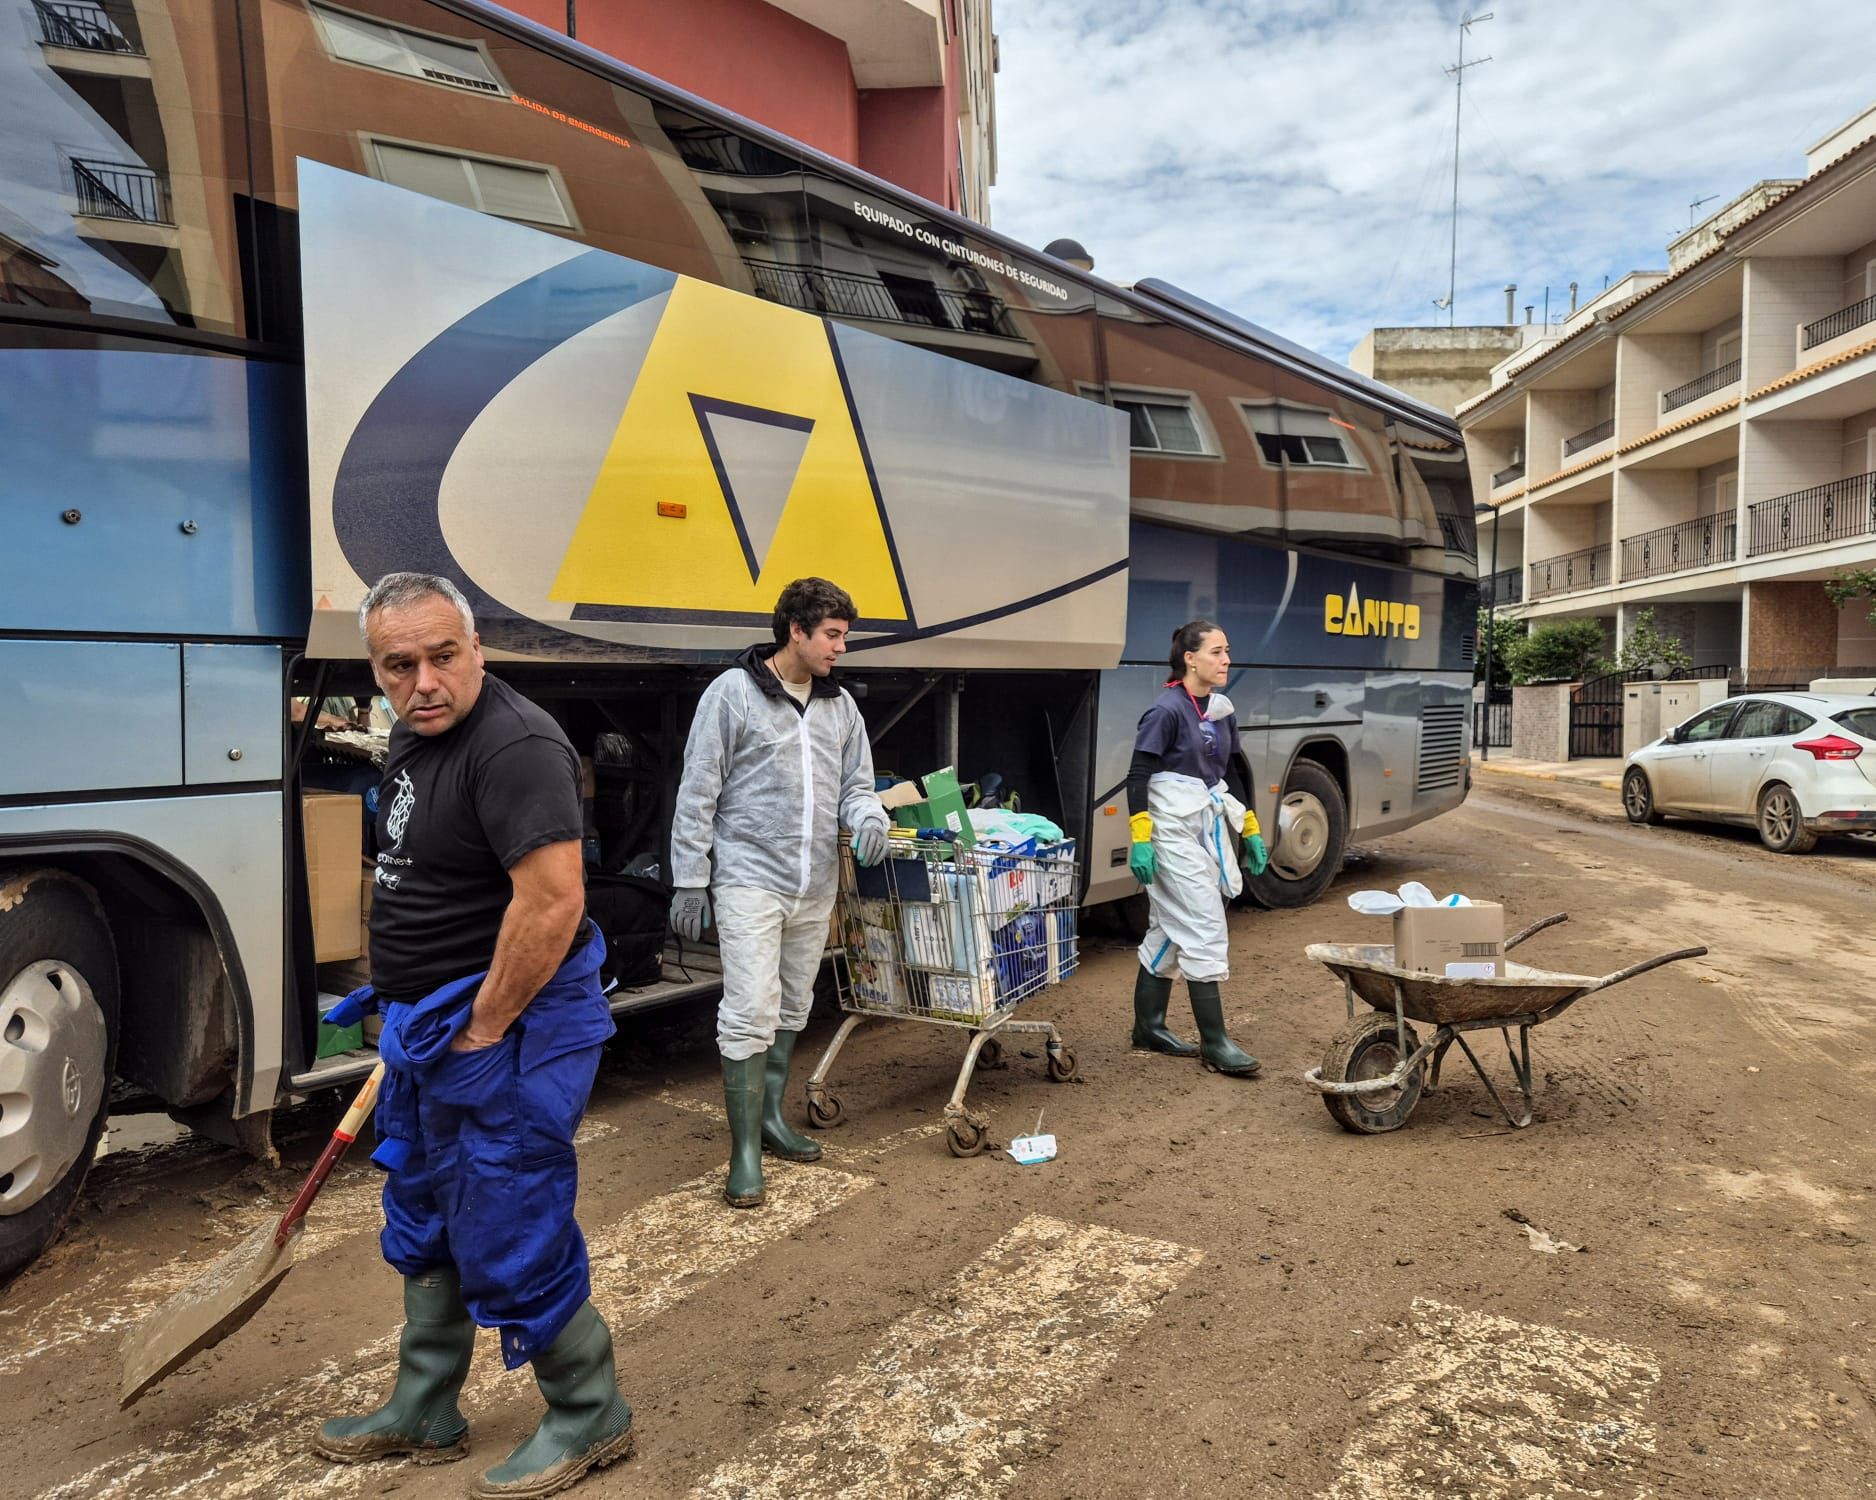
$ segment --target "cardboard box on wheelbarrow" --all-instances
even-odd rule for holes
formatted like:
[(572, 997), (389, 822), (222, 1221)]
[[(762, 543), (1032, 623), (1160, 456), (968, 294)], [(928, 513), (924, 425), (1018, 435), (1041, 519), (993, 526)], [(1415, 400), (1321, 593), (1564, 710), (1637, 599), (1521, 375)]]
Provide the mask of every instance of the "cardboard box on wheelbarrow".
[(1502, 978), (1504, 971), (1504, 925), (1502, 905), (1481, 901), (1467, 906), (1404, 907), (1393, 915), (1395, 964), (1402, 969), (1454, 978)]

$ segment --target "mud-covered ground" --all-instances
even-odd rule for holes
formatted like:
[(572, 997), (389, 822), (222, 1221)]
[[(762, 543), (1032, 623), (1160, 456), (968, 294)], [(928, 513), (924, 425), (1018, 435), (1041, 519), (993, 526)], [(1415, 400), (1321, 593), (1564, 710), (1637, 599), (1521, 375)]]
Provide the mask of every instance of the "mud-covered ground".
[[(1876, 1089), (1876, 846), (1779, 859), (1735, 831), (1627, 828), (1612, 794), (1566, 786), (1530, 791), (1493, 776), (1462, 812), (1360, 851), (1327, 901), (1308, 911), (1237, 915), (1227, 1012), (1265, 1074), (1239, 1082), (1126, 1047), (1133, 956), (1120, 940), (1089, 935), (1082, 972), (1031, 1006), (1060, 1023), (1080, 1062), (1075, 1081), (1051, 1085), (1030, 1041), (972, 1087), (1002, 1141), (1043, 1120), (1061, 1154), (1043, 1167), (948, 1155), (938, 1120), (962, 1046), (959, 1032), (905, 1024), (863, 1027), (833, 1075), (847, 1112), (823, 1166), (771, 1167), (769, 1205), (735, 1213), (717, 1198), (724, 1156), (717, 1065), (705, 1017), (626, 1021), (597, 1086), (584, 1136), (581, 1215), (640, 1435), (637, 1457), (584, 1483), (590, 1495), (1024, 1497), (1831, 1496), (1875, 1493), (1872, 1096)], [(317, 1205), (298, 1268), (255, 1322), (123, 1413), (114, 1403), (119, 1342), (146, 1310), (282, 1205), (338, 1110), (329, 1100), (287, 1122), (278, 1173), (199, 1143), (106, 1157), (66, 1240), (0, 1300), (0, 1491), (12, 1497), (454, 1495), (530, 1428), (538, 1402), (526, 1372), (503, 1374), (488, 1334), (466, 1397), (474, 1451), (457, 1466), (331, 1468), (304, 1451), (318, 1419), (376, 1403), (394, 1352), (399, 1286), (376, 1254), (374, 1173), (345, 1167)], [(1342, 1132), (1301, 1078), (1344, 1022), (1340, 985), (1302, 955), (1310, 940), (1386, 941), (1342, 896), (1411, 879), (1504, 902), (1514, 924), (1561, 909), (1571, 919), (1521, 950), (1525, 961), (1590, 974), (1695, 943), (1713, 951), (1591, 998), (1534, 1035), (1537, 1123), (1512, 1133), (1458, 1055), (1403, 1131), (1367, 1138)], [(1506, 1089), (1504, 1050), (1488, 1032), (1479, 1053)], [(802, 1044), (810, 1061), (833, 1031), (825, 1018)]]

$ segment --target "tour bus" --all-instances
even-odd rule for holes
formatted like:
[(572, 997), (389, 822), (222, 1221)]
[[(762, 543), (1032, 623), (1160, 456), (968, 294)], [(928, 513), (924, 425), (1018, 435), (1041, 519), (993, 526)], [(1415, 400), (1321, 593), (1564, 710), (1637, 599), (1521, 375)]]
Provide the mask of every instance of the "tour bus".
[[(1266, 826), (1273, 856), (1248, 896), (1269, 907), (1311, 901), (1336, 874), (1345, 846), (1451, 809), (1465, 794), (1476, 575), (1465, 453), (1452, 420), (1166, 283), (1116, 287), (477, 0), (0, 0), (0, 694), (0, 1277), (48, 1244), (74, 1201), (113, 1098), (264, 1153), (270, 1109), (371, 1067), (368, 1046), (322, 1056), (320, 1015), (361, 948), (362, 860), (376, 770), (356, 609), (371, 580), (394, 568), (441, 572), (470, 598), (492, 669), (554, 712), (588, 765), (590, 880), (658, 881), (689, 717), (705, 682), (766, 626), (781, 584), (812, 573), (840, 581), (860, 611), (842, 678), (862, 704), (880, 772), (910, 778), (947, 765), (1053, 819), (1078, 843), (1087, 900), (1138, 915), (1122, 790), (1135, 722), (1164, 680), (1172, 628), (1205, 615), (1229, 631), (1241, 741), (1230, 776)], [(613, 994), (621, 1011), (709, 993), (709, 951), (662, 955)]]

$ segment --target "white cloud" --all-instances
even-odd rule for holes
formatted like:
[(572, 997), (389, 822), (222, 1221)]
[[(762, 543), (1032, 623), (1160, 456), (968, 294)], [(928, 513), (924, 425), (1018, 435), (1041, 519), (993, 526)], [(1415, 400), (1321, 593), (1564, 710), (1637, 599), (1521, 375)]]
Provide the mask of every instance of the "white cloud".
[[(1400, 0), (999, 0), (999, 181), (991, 201), (996, 227), (1033, 246), (1069, 234), (1088, 246), (1103, 277), (1122, 282), (1157, 275), (1340, 359), (1371, 326), (1445, 322), (1430, 302), (1447, 290), (1451, 180), (1455, 7)], [(1762, 178), (1802, 176), (1804, 148), (1876, 97), (1876, 34), (1852, 8), (1825, 0), (1498, 0), (1466, 50), (1493, 60), (1466, 73), (1458, 321), (1502, 319), (1504, 284), (1519, 283), (1518, 301), (1564, 311), (1573, 279), (1588, 297), (1632, 268), (1666, 267), (1665, 244), (1694, 199), (1719, 194), (1702, 216)]]

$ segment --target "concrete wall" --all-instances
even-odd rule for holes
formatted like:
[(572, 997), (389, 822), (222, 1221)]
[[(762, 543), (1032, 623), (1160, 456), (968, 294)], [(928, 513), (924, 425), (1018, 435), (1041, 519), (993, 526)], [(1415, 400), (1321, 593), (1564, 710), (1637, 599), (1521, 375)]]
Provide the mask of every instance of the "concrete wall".
[(1512, 755), (1517, 758), (1552, 763), (1568, 760), (1569, 736), (1570, 683), (1513, 687)]
[(1617, 514), (1616, 519), (1620, 536), (1625, 538), (1695, 518), (1696, 471), (1685, 469), (1625, 470), (1616, 476)]
[(1818, 580), (1754, 582), (1747, 586), (1747, 631), (1745, 668), (1757, 677), (1780, 668), (1811, 668), (1836, 664), (1841, 621)]
[(1348, 358), (1351, 368), (1448, 412), (1489, 388), (1491, 368), (1525, 346), (1525, 327), (1488, 325), (1457, 328), (1378, 328), (1365, 337)]
[(1642, 612), (1653, 609), (1656, 629), (1678, 642), (1688, 651), (1694, 667), (1739, 666), (1742, 653), (1742, 607), (1737, 603), (1722, 601), (1681, 602), (1670, 600), (1627, 602), (1618, 609), (1619, 636), (1625, 641)]
[(1531, 506), (1527, 511), (1527, 537), (1525, 551), (1527, 561), (1535, 562), (1598, 545), (1608, 540), (1608, 502), (1577, 505), (1548, 503)]
[[(1618, 370), (1615, 419), (1617, 445), (1635, 440), (1665, 424), (1660, 399), (1662, 393), (1699, 376), (1701, 338), (1699, 334), (1646, 335), (1625, 333), (1618, 342)], [(1706, 403), (1696, 402), (1677, 412), (1681, 417), (1700, 411)], [(1665, 420), (1675, 420), (1672, 413)]]
[(1826, 483), (1838, 476), (1843, 459), (1841, 421), (1793, 422), (1762, 420), (1749, 423), (1741, 447), (1739, 490), (1742, 503), (1747, 505)]
[(1562, 453), (1562, 442), (1596, 424), (1594, 391), (1555, 391), (1541, 390), (1531, 392), (1528, 428), (1531, 452), (1529, 473), (1533, 480), (1547, 478), (1575, 460), (1566, 460)]
[(1744, 382), (1748, 392), (1798, 368), (1797, 328), (1837, 310), (1843, 287), (1843, 262), (1840, 256), (1790, 258), (1749, 258), (1746, 262), (1746, 305), (1748, 319), (1743, 342)]
[(1871, 621), (1870, 612), (1876, 602), (1866, 598), (1848, 602), (1839, 613), (1836, 666), (1876, 667), (1876, 621)]

